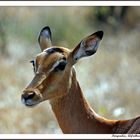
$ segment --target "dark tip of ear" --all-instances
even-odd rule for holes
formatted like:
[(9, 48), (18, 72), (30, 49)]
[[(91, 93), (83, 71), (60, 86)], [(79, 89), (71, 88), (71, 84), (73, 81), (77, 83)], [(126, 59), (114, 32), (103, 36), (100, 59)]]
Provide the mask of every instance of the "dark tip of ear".
[(48, 26), (46, 26), (42, 28), (41, 32), (44, 32), (42, 31), (46, 30), (50, 31), (50, 27)]
[(48, 26), (46, 26), (42, 28), (40, 33), (41, 35), (44, 31), (48, 31), (44, 33), (46, 34), (45, 35), (52, 40), (50, 27)]
[(104, 32), (102, 31), (98, 31), (95, 33), (93, 34), (96, 34), (97, 38), (98, 36), (100, 40), (101, 38), (102, 40)]

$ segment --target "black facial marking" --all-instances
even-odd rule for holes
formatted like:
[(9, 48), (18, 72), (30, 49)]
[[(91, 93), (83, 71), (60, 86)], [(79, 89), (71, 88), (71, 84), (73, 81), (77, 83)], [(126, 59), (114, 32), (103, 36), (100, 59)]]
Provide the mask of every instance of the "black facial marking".
[(52, 54), (56, 52), (58, 52), (62, 53), (63, 51), (59, 48), (51, 48), (44, 51), (49, 55)]

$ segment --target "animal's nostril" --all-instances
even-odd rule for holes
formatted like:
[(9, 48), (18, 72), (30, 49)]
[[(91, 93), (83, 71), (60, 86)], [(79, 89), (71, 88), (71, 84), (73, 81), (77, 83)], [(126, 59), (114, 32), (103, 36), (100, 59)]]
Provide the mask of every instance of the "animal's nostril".
[(33, 93), (26, 93), (22, 94), (22, 98), (26, 100), (31, 99), (35, 96), (35, 92), (31, 92)]
[(29, 100), (30, 99), (34, 97), (35, 96), (35, 92), (32, 92), (32, 93), (28, 95)]

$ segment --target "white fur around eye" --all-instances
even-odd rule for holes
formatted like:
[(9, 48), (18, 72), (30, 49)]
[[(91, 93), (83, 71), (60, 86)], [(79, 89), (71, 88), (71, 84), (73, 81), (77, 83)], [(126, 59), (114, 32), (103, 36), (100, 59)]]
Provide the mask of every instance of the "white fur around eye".
[(47, 48), (43, 50), (43, 54), (44, 52), (47, 56), (48, 55), (47, 51), (51, 48)]
[(55, 62), (50, 70), (50, 72), (54, 70), (60, 63), (62, 60), (59, 60)]

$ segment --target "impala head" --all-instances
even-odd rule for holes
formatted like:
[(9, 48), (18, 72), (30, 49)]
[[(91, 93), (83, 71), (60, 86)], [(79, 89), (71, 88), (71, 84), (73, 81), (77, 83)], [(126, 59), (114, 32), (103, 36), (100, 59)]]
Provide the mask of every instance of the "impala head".
[(33, 79), (29, 85), (25, 88), (21, 97), (23, 103), (27, 106), (33, 106), (45, 100), (52, 99), (56, 99), (66, 95), (67, 94), (69, 94), (69, 90), (71, 86), (72, 82), (72, 78), (73, 70), (74, 70), (73, 66), (80, 58), (93, 55), (97, 50), (99, 43), (103, 36), (103, 32), (99, 31), (85, 38), (71, 51), (67, 48), (61, 47), (52, 46), (52, 42), (51, 31), (49, 27), (44, 27), (41, 31), (39, 35), (38, 41), (42, 52), (37, 55), (35, 60), (33, 61), (32, 61), (34, 69), (35, 75)]

